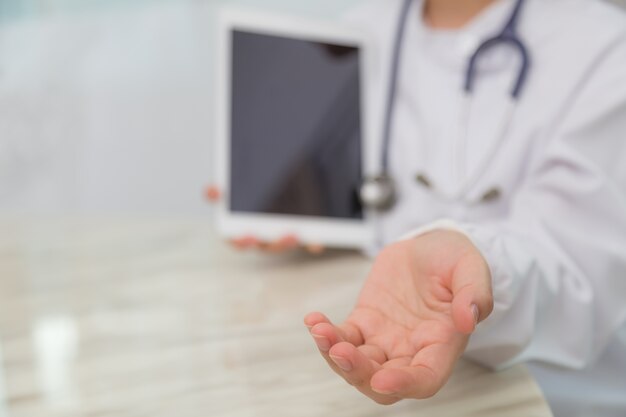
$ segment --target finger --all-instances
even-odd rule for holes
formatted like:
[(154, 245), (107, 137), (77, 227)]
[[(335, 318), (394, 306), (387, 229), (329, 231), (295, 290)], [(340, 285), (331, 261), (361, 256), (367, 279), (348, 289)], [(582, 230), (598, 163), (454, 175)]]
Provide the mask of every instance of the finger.
[(311, 328), (310, 332), (315, 341), (318, 346), (319, 350), (325, 353), (329, 351), (331, 347), (340, 342), (345, 341), (340, 332), (339, 329), (330, 323), (318, 323)]
[(219, 201), (221, 197), (221, 192), (219, 188), (213, 185), (208, 187), (205, 191), (205, 196), (210, 202), (215, 203)]
[(314, 325), (311, 329), (312, 336), (318, 340), (325, 339), (329, 341), (329, 348), (335, 344), (341, 342), (347, 342), (353, 345), (360, 345), (363, 341), (358, 329), (348, 326), (335, 326), (329, 321), (327, 322), (321, 322)]
[(320, 352), (331, 368), (341, 376), (341, 371), (333, 360), (329, 356), (329, 352), (332, 347), (338, 343), (347, 342), (345, 332), (338, 327), (333, 325), (325, 316), (320, 313), (313, 313), (305, 318), (305, 325), (307, 320), (315, 319), (322, 320), (310, 328), (310, 332)]
[(342, 371), (330, 357), (329, 354), (330, 349), (336, 344), (343, 341), (339, 332), (330, 322), (323, 322), (315, 324), (310, 330), (310, 333), (314, 340), (321, 354), (333, 371), (340, 375), (341, 375)]
[(383, 350), (383, 349), (378, 346), (372, 345), (362, 345), (357, 347), (357, 349), (370, 359), (381, 365), (387, 362), (388, 360), (387, 356)]
[(313, 312), (307, 314), (304, 319), (304, 323), (309, 329), (310, 331), (316, 324), (323, 323), (331, 323), (329, 319), (323, 314), (319, 312)]
[[(347, 332), (354, 332), (355, 328), (351, 324), (347, 324), (341, 329), (333, 325), (323, 313), (314, 312), (307, 315), (304, 321), (306, 326), (310, 326), (311, 333), (319, 349), (321, 354), (333, 371), (344, 378), (351, 384), (355, 385), (359, 378), (364, 378), (357, 372), (364, 372), (361, 365), (363, 356), (371, 363), (365, 363), (366, 366), (372, 367), (371, 374), (381, 367), (380, 365), (368, 358), (361, 352), (353, 356), (352, 351), (358, 349), (353, 345), (343, 340)], [(368, 384), (358, 388), (359, 390), (380, 404), (391, 404), (397, 402), (399, 398), (379, 394), (372, 391)], [(342, 366), (346, 369), (357, 366), (361, 369), (347, 372), (352, 376), (348, 378)], [(333, 357), (331, 357), (331, 351), (333, 351)], [(361, 338), (360, 331), (358, 337)], [(345, 358), (348, 362), (343, 361)]]
[(318, 324), (322, 323), (330, 325), (338, 335), (341, 341), (346, 341), (356, 346), (361, 346), (364, 342), (363, 337), (359, 328), (352, 323), (348, 321), (336, 326), (323, 314), (319, 312), (314, 312), (306, 315), (304, 319), (304, 323), (310, 330)]
[(230, 240), (230, 244), (234, 247), (239, 250), (246, 250), (255, 247), (257, 247), (259, 244), (258, 240), (254, 237), (250, 236), (244, 236), (246, 237), (237, 238)]
[(385, 367), (374, 375), (371, 382), (373, 390), (381, 394), (397, 396), (403, 398), (425, 399), (433, 396), (440, 390), (451, 375), (454, 365), (458, 359), (460, 348), (454, 343), (442, 343), (428, 346), (416, 354), (409, 366), (393, 367)]
[(411, 363), (413, 358), (406, 356), (408, 357), (404, 357), (394, 358), (389, 360), (382, 364), (384, 369), (385, 368), (397, 368), (406, 367), (410, 366)]
[(305, 250), (311, 254), (315, 255), (319, 255), (325, 252), (325, 248), (323, 245), (311, 244), (310, 244), (305, 246)]
[(292, 235), (287, 235), (274, 242), (268, 244), (261, 248), (262, 250), (273, 253), (279, 253), (287, 251), (298, 247), (299, 243), (298, 239)]
[(472, 256), (465, 256), (457, 265), (453, 273), (453, 277), (452, 290), (453, 294), (452, 309), (452, 316), (457, 330), (465, 334), (471, 334), (475, 329), (476, 325), (489, 316), (493, 309), (493, 297), (491, 281), (491, 274), (488, 266), (486, 262), (482, 257)]
[(352, 385), (364, 394), (381, 404), (391, 404), (397, 402), (400, 398), (392, 396), (380, 394), (372, 390), (370, 383), (372, 376), (378, 371), (382, 369), (381, 365), (368, 357), (361, 351), (351, 344), (346, 342), (342, 342), (333, 346), (329, 352), (329, 357), (340, 370), (340, 374), (348, 383)]
[(344, 340), (358, 347), (364, 344), (364, 338), (361, 331), (358, 326), (348, 321), (347, 321), (337, 326), (340, 331), (341, 335), (343, 336)]

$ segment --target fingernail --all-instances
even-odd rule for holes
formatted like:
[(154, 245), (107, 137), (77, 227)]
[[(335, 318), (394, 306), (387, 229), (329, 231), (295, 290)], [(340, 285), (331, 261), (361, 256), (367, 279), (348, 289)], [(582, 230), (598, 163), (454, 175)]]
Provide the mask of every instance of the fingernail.
[(311, 254), (318, 255), (324, 252), (324, 246), (315, 244), (311, 244), (307, 246), (307, 249)]
[(326, 337), (318, 335), (312, 334), (313, 337), (320, 351), (326, 352), (329, 351), (330, 347), (330, 343), (328, 339)]
[(299, 242), (297, 237), (293, 235), (288, 235), (283, 238), (283, 242), (286, 244), (297, 246)]
[(351, 371), (353, 367), (350, 361), (344, 358), (330, 355), (331, 359), (335, 362), (336, 365), (344, 371), (347, 372)]
[(384, 390), (380, 390), (372, 387), (372, 390), (377, 393), (379, 394), (386, 395), (392, 395), (396, 393), (394, 391)]
[(474, 318), (475, 325), (477, 325), (480, 317), (479, 310), (476, 304), (472, 304), (471, 308)]

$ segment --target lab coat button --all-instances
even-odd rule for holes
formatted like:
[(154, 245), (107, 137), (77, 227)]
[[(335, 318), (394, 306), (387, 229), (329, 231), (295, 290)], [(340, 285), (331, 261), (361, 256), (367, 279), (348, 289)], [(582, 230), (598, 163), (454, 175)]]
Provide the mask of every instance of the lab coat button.
[(418, 173), (415, 178), (416, 182), (429, 189), (432, 188), (432, 183), (428, 177), (424, 174), (422, 173)]
[(499, 188), (495, 187), (485, 193), (481, 199), (482, 203), (488, 203), (493, 202), (497, 200), (501, 197), (501, 192)]

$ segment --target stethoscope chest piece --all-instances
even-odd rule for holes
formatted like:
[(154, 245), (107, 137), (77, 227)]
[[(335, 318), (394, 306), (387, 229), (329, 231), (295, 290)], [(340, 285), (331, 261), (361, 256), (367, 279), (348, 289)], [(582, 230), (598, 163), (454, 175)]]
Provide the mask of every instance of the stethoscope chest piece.
[(360, 189), (360, 198), (363, 205), (366, 208), (380, 212), (384, 212), (390, 210), (395, 204), (397, 199), (395, 185), (392, 179), (387, 175), (377, 175), (379, 176), (368, 177), (363, 183)]

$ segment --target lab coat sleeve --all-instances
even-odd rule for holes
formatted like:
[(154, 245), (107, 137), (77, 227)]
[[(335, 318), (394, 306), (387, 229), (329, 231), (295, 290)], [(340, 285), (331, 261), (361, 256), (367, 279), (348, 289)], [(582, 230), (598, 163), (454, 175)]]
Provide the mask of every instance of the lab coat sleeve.
[(581, 369), (593, 362), (603, 351), (611, 338), (626, 318), (626, 42), (621, 42), (588, 77), (548, 136), (546, 145), (533, 160), (529, 174), (513, 198), (509, 215), (503, 220), (455, 225), (470, 237), (486, 258), (492, 273), (495, 307), (489, 318), (479, 325), (466, 350), (466, 356), (496, 370), (529, 359), (574, 369)]

